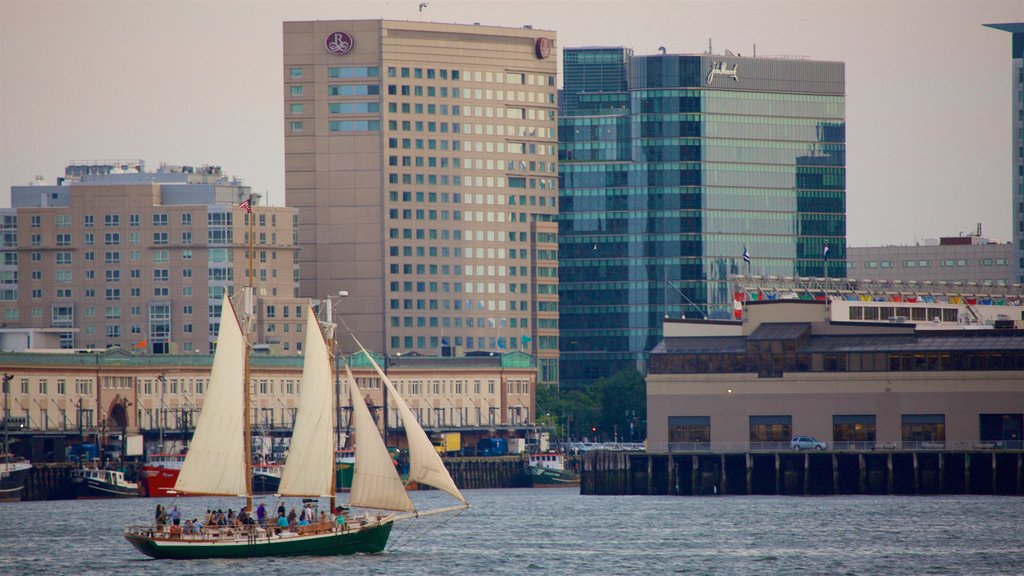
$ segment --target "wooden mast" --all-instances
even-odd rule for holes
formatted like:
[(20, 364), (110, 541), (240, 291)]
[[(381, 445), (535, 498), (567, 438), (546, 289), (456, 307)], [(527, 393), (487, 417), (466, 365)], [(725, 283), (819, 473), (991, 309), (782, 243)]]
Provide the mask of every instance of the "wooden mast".
[(252, 204), (252, 195), (250, 194), (245, 211), (249, 226), (248, 243), (249, 275), (244, 301), (245, 305), (245, 332), (244, 337), (246, 342), (245, 351), (244, 374), (243, 413), (243, 436), (245, 455), (246, 503), (246, 510), (250, 515), (253, 510), (253, 476), (251, 428), (250, 411), (250, 359), (251, 344), (249, 336), (253, 319), (254, 289), (253, 285), (254, 277), (253, 268), (254, 210)]

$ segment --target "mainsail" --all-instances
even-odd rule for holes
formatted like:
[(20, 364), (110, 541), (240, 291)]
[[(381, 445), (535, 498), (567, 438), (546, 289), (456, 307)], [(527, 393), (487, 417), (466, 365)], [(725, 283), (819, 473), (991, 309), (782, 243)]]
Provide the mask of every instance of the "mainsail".
[[(385, 385), (399, 412), (406, 434), (409, 447), (410, 465), (408, 480), (431, 486), (449, 494), (465, 505), (466, 501), (452, 479), (442, 460), (410, 409), (390, 380), (354, 335), (353, 339), (367, 357)], [(357, 449), (357, 466), (361, 456)]]
[(247, 424), (245, 400), (247, 343), (230, 300), (225, 293), (213, 365), (201, 413), (190, 446), (174, 488), (179, 493), (248, 497), (246, 452), (244, 428)]
[(294, 431), (280, 482), (279, 494), (287, 496), (331, 497), (334, 471), (333, 458), (333, 401), (330, 358), (328, 350), (312, 307), (307, 307), (307, 315), (303, 373), (301, 384), (298, 410), (295, 416)]
[(356, 384), (348, 364), (345, 368), (349, 384), (353, 426), (355, 434), (355, 449), (356, 455), (349, 501), (352, 506), (411, 512), (415, 510), (383, 440)]

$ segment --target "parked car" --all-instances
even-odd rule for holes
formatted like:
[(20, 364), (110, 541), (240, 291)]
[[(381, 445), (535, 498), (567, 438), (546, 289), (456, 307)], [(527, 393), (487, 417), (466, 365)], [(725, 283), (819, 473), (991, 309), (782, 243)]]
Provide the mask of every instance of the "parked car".
[(827, 448), (827, 444), (825, 442), (817, 441), (814, 437), (808, 436), (797, 436), (792, 438), (790, 445), (790, 448), (797, 451), (805, 449), (822, 450)]

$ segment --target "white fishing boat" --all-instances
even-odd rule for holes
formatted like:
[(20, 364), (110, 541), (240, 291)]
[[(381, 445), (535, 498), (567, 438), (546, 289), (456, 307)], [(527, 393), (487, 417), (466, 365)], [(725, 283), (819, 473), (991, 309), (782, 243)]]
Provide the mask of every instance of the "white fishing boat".
[[(469, 507), (421, 427), (385, 376), (380, 372), (403, 418), (410, 448), (410, 480), (436, 487), (452, 495), (459, 504), (435, 510), (417, 511), (410, 499), (347, 365), (357, 455), (348, 506), (360, 510), (331, 522), (314, 523), (291, 530), (247, 524), (213, 528), (190, 534), (170, 526), (130, 526), (123, 536), (142, 553), (155, 558), (191, 559), (226, 557), (329, 555), (381, 552), (385, 547), (395, 521)], [(225, 297), (213, 368), (202, 412), (190, 447), (175, 485), (176, 492), (197, 495), (236, 496), (246, 498), (245, 510), (252, 512), (252, 472), (247, 370), (249, 345), (229, 299)], [(331, 509), (335, 509), (334, 419), (331, 359), (312, 306), (308, 308), (303, 376), (291, 447), (281, 474), (279, 491), (282, 496), (331, 499)]]

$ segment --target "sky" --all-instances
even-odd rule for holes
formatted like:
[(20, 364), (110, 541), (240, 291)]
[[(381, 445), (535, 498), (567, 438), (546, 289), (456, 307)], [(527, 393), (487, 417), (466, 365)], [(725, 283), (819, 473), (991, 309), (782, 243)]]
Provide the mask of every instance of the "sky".
[(637, 54), (705, 52), (710, 38), (714, 52), (768, 55), (794, 55), (846, 63), (847, 167), (847, 232), (849, 246), (904, 244), (972, 231), (981, 222), (986, 238), (1011, 240), (1011, 34), (982, 27), (984, 23), (1024, 21), (1024, 1), (813, 1), (603, 1), (569, 0), (463, 1), (429, 0), (421, 12), (418, 1), (96, 1), (0, 0), (0, 206), (10, 206), (10, 186), (28, 184), (39, 174), (52, 184), (70, 161), (142, 159), (151, 170), (163, 162), (174, 165), (217, 165), (268, 197), (271, 205), (284, 205), (282, 21), (368, 19), (416, 20), (535, 28), (557, 31), (557, 47), (628, 46)]

